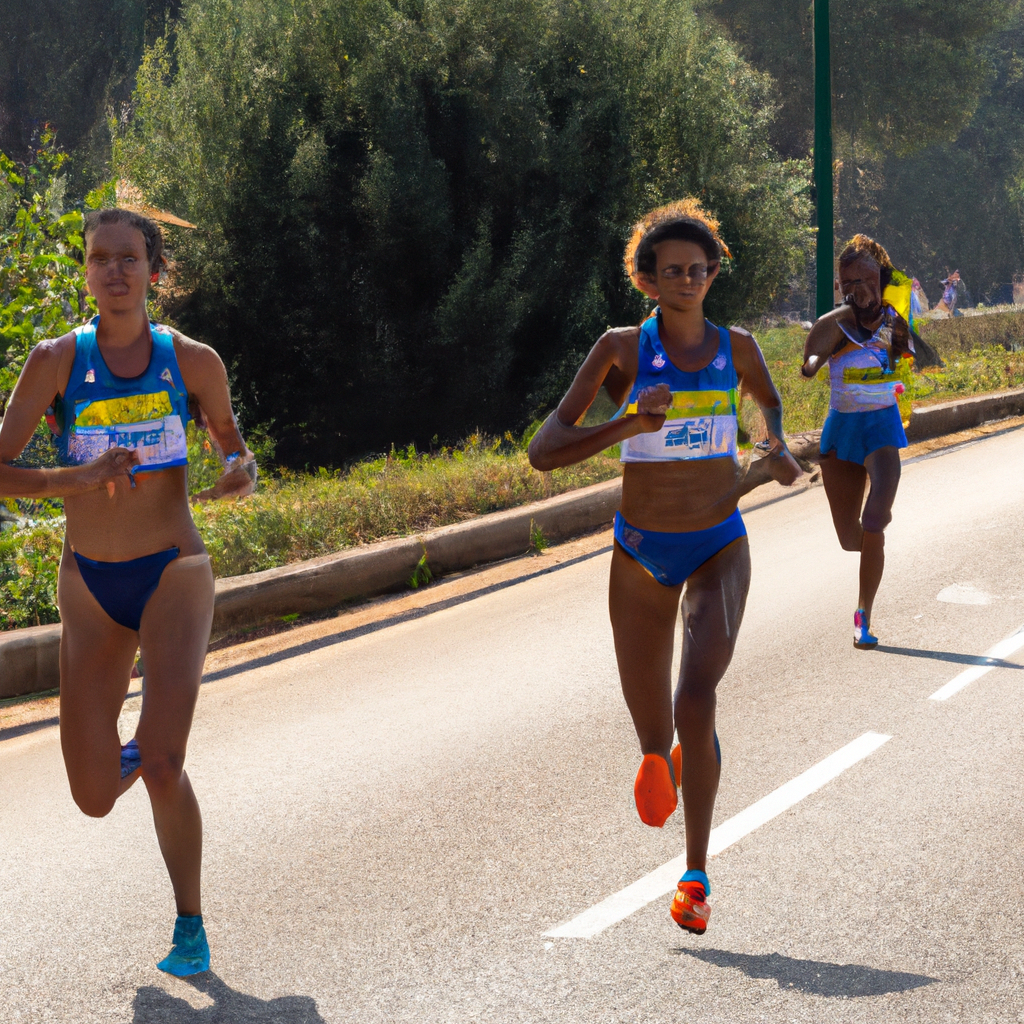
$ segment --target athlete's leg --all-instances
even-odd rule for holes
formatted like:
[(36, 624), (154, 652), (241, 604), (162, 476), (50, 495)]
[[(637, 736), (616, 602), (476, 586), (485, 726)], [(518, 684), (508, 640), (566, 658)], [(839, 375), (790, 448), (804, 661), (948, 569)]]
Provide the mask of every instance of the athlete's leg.
[(680, 677), (675, 699), (675, 724), (682, 748), (682, 794), (685, 813), (687, 869), (706, 870), (707, 850), (720, 773), (720, 765), (715, 739), (716, 688), (731, 661), (750, 583), (749, 543), (745, 536), (736, 540), (702, 565), (688, 578), (683, 599), (683, 647)]
[(142, 760), (141, 774), (149, 792), (159, 844), (171, 879), (179, 916), (189, 917), (201, 914), (200, 880), (201, 876), (202, 826), (198, 804), (184, 769), (185, 754), (212, 622), (214, 587), (209, 560), (180, 559), (168, 565), (143, 614), (140, 631), (141, 645), (146, 671), (143, 705), (136, 735)]
[(840, 459), (832, 452), (820, 460), (822, 481), (829, 504), (836, 533), (842, 547), (845, 551), (860, 551), (862, 547), (862, 535), (861, 514), (868, 477), (865, 467), (857, 463)]
[(139, 634), (112, 621), (89, 591), (68, 548), (64, 550), (58, 584), (58, 601), (62, 622), (60, 653), (60, 727), (61, 745), (73, 799), (85, 814), (100, 817), (109, 813), (119, 795), (137, 781), (138, 771), (120, 779), (120, 742), (116, 725), (130, 682), (130, 676)]
[(616, 542), (613, 551), (610, 580), (609, 607), (622, 690), (634, 724), (642, 753), (660, 755), (669, 762), (673, 736), (671, 669), (675, 625), (682, 585), (667, 587), (659, 583)]
[(892, 510), (901, 474), (901, 464), (898, 449), (893, 446), (887, 446), (870, 453), (865, 460), (865, 469), (870, 481), (870, 488), (861, 519), (863, 531), (863, 540), (861, 550), (859, 607), (863, 609), (869, 622), (874, 599), (882, 578), (884, 567), (884, 530), (892, 518)]

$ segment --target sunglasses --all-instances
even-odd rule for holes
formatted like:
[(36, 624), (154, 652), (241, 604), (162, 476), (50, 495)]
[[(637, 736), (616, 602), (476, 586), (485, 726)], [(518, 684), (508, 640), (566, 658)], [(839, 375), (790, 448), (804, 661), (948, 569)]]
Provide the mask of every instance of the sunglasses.
[(709, 263), (695, 263), (685, 267), (677, 265), (671, 265), (665, 268), (661, 273), (663, 277), (673, 279), (686, 277), (693, 281), (705, 280), (719, 265), (719, 261), (713, 261)]

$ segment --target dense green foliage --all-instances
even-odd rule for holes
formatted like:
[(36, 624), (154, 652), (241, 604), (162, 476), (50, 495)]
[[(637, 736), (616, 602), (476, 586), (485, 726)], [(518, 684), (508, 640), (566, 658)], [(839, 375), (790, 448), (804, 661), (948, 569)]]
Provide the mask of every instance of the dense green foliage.
[(647, 207), (693, 192), (720, 216), (736, 262), (715, 288), (710, 314), (727, 320), (771, 305), (799, 265), (807, 216), (805, 167), (779, 162), (768, 146), (769, 86), (683, 3), (591, 0), (518, 0), (505, 4), (443, 0), (193, 0), (185, 5), (173, 53), (162, 43), (149, 50), (139, 72), (134, 115), (115, 142), (115, 166), (155, 203), (200, 225), (175, 237), (176, 282), (186, 298), (174, 314), (182, 328), (215, 345), (229, 363), (246, 417), (275, 424), (280, 459), (292, 465), (336, 463), (398, 443), (522, 427), (562, 391), (581, 357), (607, 324), (636, 321), (643, 306), (621, 273), (621, 250), (629, 223)]
[(82, 213), (78, 210), (65, 210), (67, 178), (60, 173), (68, 157), (49, 147), (50, 138), (44, 136), (44, 145), (37, 153), (35, 163), (21, 168), (0, 152), (0, 402), (5, 398), (29, 350), (39, 340), (59, 336), (82, 321), (88, 310), (83, 269), (79, 260), (82, 244)]
[(120, 107), (129, 100), (145, 43), (164, 31), (167, 20), (179, 7), (176, 0), (0, 0), (0, 150), (18, 160), (27, 159), (47, 123), (58, 131), (61, 145), (77, 157), (70, 169), (77, 182), (103, 175), (110, 148), (105, 122), (108, 107)]
[[(921, 278), (933, 300), (942, 292), (937, 280), (958, 267), (976, 299), (1006, 302), (1012, 274), (1024, 270), (1024, 132), (1024, 10), (1018, 0), (983, 0), (970, 4), (950, 4), (932, 0), (864, 0), (856, 4), (832, 2), (832, 53), (835, 131), (837, 243), (859, 230), (882, 239), (896, 262)], [(707, 0), (707, 7), (754, 65), (772, 75), (781, 111), (772, 128), (772, 140), (784, 156), (807, 156), (813, 144), (812, 5), (802, 0)]]
[[(82, 211), (68, 208), (66, 166), (67, 156), (52, 147), (52, 135), (44, 133), (34, 162), (21, 168), (0, 152), (0, 416), (28, 353), (39, 340), (60, 336), (90, 315), (92, 300), (85, 293), (84, 272), (78, 258), (81, 253)], [(47, 429), (41, 424), (25, 456), (33, 465), (52, 461), (53, 452)], [(30, 511), (31, 503), (21, 502), (21, 511)], [(11, 511), (17, 507), (8, 501)]]
[[(1010, 6), (1003, 0), (979, 0), (970, 4), (950, 4), (932, 0), (862, 0), (856, 3), (836, 3), (831, 5), (833, 106), (837, 142), (842, 145), (852, 138), (858, 151), (899, 157), (933, 143), (953, 141), (969, 121), (990, 81), (986, 42), (1005, 23)], [(813, 143), (813, 5), (802, 0), (706, 0), (706, 5), (729, 36), (740, 44), (751, 61), (773, 75), (781, 110), (772, 136), (780, 151), (793, 156), (806, 155)]]
[[(216, 345), (232, 365), (246, 421), (268, 423), (288, 464), (339, 463), (390, 444), (521, 425), (554, 400), (593, 338), (607, 324), (635, 319), (642, 303), (625, 285), (617, 263), (623, 232), (633, 215), (663, 199), (695, 191), (720, 214), (738, 260), (712, 293), (712, 317), (751, 317), (796, 284), (795, 303), (807, 294), (798, 226), (808, 224), (806, 168), (777, 159), (804, 160), (811, 150), (811, 4), (800, 0), (622, 0), (513, 0), (508, 4), (447, 0), (128, 0), (24, 3), (0, 0), (0, 143), (19, 156), (46, 121), (73, 151), (72, 186), (100, 178), (109, 113), (116, 133), (116, 169), (141, 185), (148, 199), (201, 225), (175, 238), (177, 319), (190, 332)], [(958, 267), (973, 299), (1006, 300), (1011, 277), (1024, 269), (1024, 14), (1019, 0), (952, 6), (933, 0), (832, 2), (836, 132), (838, 240), (859, 229), (878, 236), (936, 299), (939, 277)]]

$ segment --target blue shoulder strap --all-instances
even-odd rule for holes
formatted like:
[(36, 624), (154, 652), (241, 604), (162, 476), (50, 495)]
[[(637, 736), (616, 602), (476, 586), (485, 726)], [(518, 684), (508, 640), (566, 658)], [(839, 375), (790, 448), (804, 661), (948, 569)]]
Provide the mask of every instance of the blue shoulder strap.
[[(652, 314), (641, 326), (640, 341), (638, 356), (638, 377), (641, 372), (654, 373), (660, 373), (668, 364), (668, 360), (663, 346), (661, 342), (658, 326), (660, 315), (660, 307), (656, 307)], [(641, 361), (646, 364), (642, 366)]]
[(153, 342), (153, 351), (151, 363), (155, 375), (161, 383), (167, 384), (176, 390), (187, 405), (187, 389), (181, 376), (174, 348), (173, 335), (170, 330), (162, 325), (151, 324), (151, 334)]

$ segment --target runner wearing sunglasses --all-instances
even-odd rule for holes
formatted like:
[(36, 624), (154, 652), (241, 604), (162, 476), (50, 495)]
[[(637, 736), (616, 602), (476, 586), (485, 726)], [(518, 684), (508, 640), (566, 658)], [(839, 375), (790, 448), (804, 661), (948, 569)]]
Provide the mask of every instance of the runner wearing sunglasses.
[[(783, 439), (781, 402), (755, 340), (747, 331), (717, 327), (704, 318), (703, 302), (727, 253), (715, 221), (692, 199), (653, 210), (635, 228), (624, 258), (632, 283), (658, 305), (641, 327), (611, 329), (597, 341), (556, 411), (549, 416), (530, 444), (530, 462), (541, 470), (570, 465), (619, 443), (624, 468), (621, 507), (615, 519), (609, 606), (622, 690), (638, 736), (642, 760), (633, 788), (637, 809), (644, 823), (660, 828), (677, 806), (677, 787), (681, 787), (685, 822), (687, 866), (670, 909), (673, 918), (684, 930), (703, 934), (710, 914), (707, 851), (722, 758), (715, 728), (716, 688), (731, 660), (750, 582), (750, 560), (745, 528), (736, 505), (743, 480), (737, 458), (737, 400), (741, 389), (752, 397), (763, 413), (770, 438), (769, 471), (780, 482), (790, 484), (801, 474)], [(609, 423), (586, 427), (578, 425), (603, 385), (621, 410)], [(682, 600), (682, 664), (673, 697), (671, 674), (675, 625)]]

